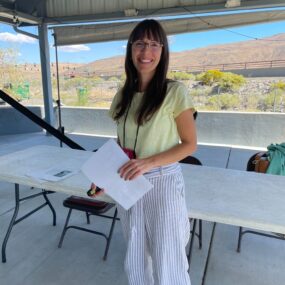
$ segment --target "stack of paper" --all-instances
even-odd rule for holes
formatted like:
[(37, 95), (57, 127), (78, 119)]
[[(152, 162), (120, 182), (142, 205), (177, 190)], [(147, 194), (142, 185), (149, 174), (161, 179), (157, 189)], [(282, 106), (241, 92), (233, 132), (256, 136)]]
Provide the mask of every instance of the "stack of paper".
[(110, 139), (96, 152), (92, 156), (82, 167), (82, 171), (88, 178), (92, 182), (99, 187), (105, 189), (105, 192), (114, 200), (127, 210), (132, 206), (145, 194), (153, 187), (151, 183), (143, 176), (142, 176), (130, 181), (126, 181), (119, 176), (118, 169), (130, 159), (127, 156), (113, 139)]

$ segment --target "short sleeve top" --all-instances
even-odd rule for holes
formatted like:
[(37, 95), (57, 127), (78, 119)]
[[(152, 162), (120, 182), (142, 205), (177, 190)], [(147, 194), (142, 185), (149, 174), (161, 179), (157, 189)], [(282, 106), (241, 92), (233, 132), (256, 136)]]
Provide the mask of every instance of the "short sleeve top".
[[(168, 83), (166, 96), (161, 106), (154, 114), (151, 119), (139, 127), (136, 149), (135, 148), (137, 158), (144, 158), (167, 150), (178, 144), (180, 139), (175, 120), (182, 112), (188, 109), (195, 110), (192, 100), (185, 85), (176, 81), (172, 81)], [(143, 96), (143, 92), (136, 92), (134, 95), (127, 117), (125, 127), (125, 145), (121, 145), (130, 149), (134, 149), (137, 127), (136, 119), (138, 110)], [(120, 89), (115, 96), (111, 105), (109, 113), (113, 120), (116, 113), (115, 109), (122, 95), (122, 91)], [(123, 115), (117, 122), (117, 131), (120, 142), (123, 144), (123, 132), (125, 115)]]

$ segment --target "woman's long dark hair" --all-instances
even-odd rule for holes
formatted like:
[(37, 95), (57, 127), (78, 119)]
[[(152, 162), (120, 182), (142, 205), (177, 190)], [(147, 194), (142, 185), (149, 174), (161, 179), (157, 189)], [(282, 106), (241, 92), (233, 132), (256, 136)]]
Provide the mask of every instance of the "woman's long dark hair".
[(130, 105), (135, 92), (137, 92), (139, 87), (138, 74), (136, 69), (132, 61), (132, 43), (145, 37), (160, 42), (163, 46), (160, 61), (157, 67), (154, 75), (152, 79), (149, 83), (145, 92), (144, 93), (142, 101), (138, 111), (138, 114), (136, 119), (138, 124), (141, 125), (148, 121), (161, 105), (166, 95), (167, 87), (167, 81), (166, 77), (169, 63), (169, 51), (167, 38), (165, 32), (160, 24), (156, 20), (148, 19), (139, 23), (134, 29), (130, 35), (127, 45), (127, 49), (125, 63), (126, 80), (122, 90), (122, 96), (116, 107), (116, 111), (115, 120), (117, 120), (124, 115)]

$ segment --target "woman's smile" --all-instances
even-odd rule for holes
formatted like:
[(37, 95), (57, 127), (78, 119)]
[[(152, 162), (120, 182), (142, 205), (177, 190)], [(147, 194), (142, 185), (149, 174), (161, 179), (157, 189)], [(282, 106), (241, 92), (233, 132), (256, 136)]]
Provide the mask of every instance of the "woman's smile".
[(161, 56), (162, 48), (159, 43), (156, 42), (152, 40), (145, 38), (144, 39), (134, 42), (132, 46), (132, 60), (134, 65), (138, 72), (139, 73), (154, 73), (160, 61)]

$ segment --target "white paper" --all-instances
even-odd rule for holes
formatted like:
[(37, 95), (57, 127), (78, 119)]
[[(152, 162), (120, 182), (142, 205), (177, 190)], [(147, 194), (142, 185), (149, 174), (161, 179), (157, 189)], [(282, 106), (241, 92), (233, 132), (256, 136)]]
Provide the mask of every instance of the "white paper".
[(26, 175), (35, 179), (39, 181), (39, 182), (50, 181), (56, 182), (67, 178), (79, 172), (72, 169), (64, 167), (53, 167), (48, 169), (42, 170), (34, 170), (30, 172), (27, 172)]
[(142, 176), (130, 181), (126, 181), (119, 176), (118, 169), (130, 159), (128, 157), (113, 139), (110, 139), (100, 148), (92, 156), (82, 167), (81, 170), (88, 178), (92, 182), (99, 187), (104, 189), (109, 196), (127, 210), (132, 206), (146, 193), (153, 187), (151, 183), (143, 176)]

